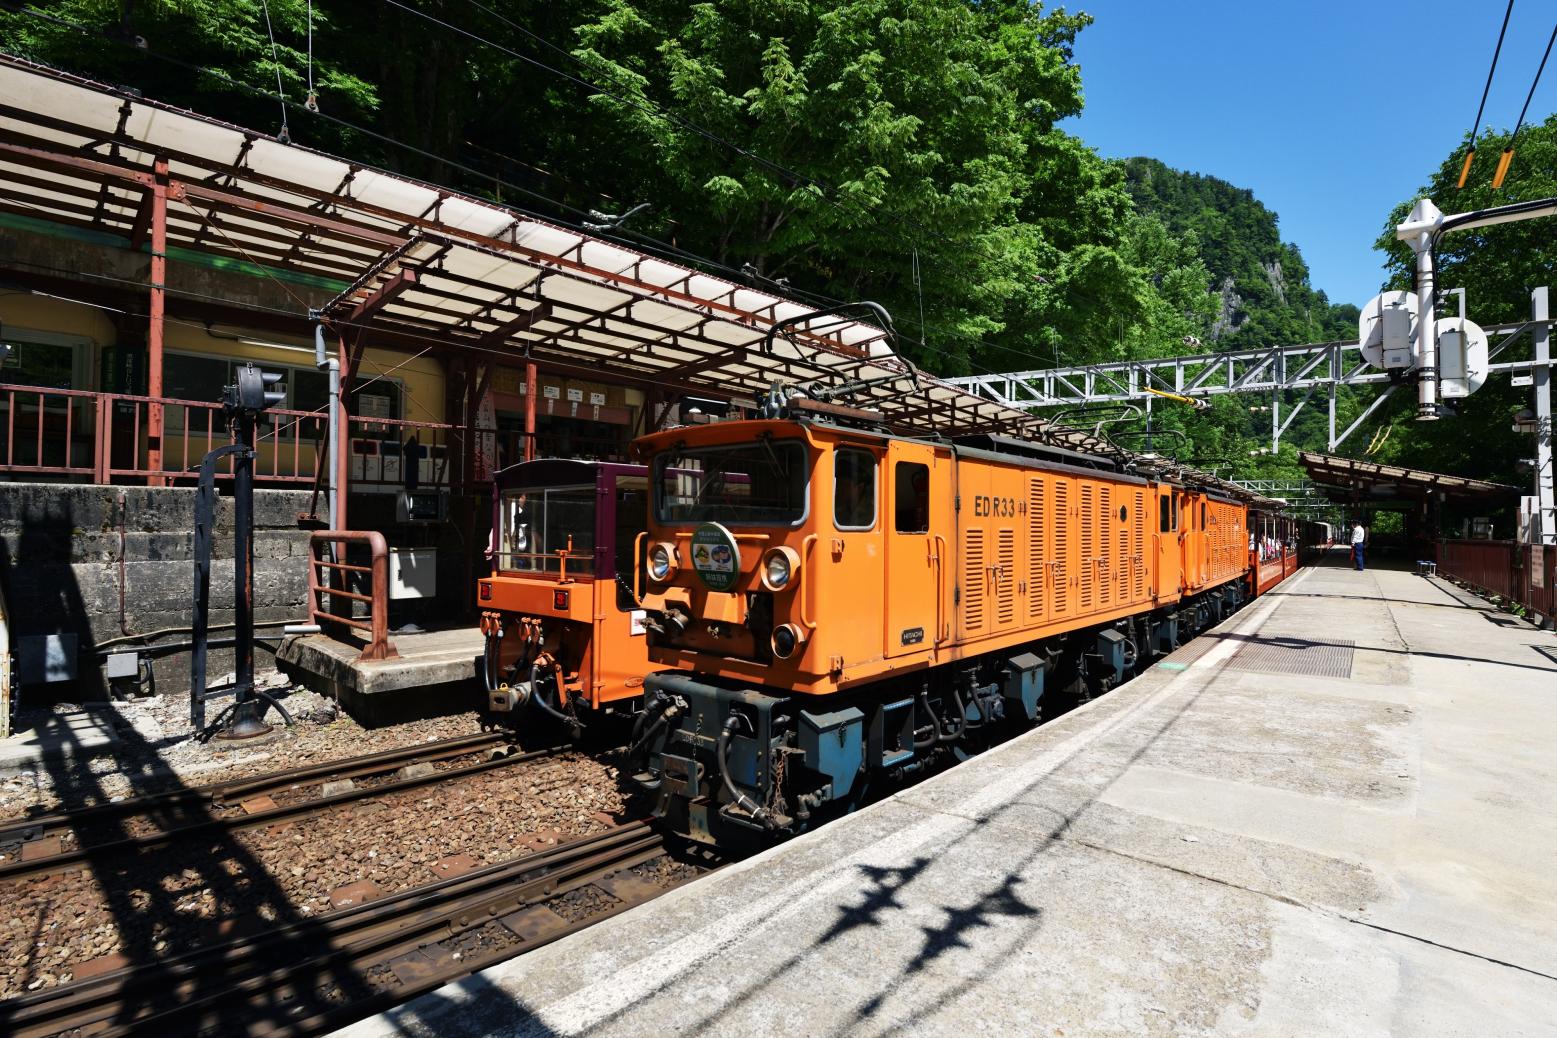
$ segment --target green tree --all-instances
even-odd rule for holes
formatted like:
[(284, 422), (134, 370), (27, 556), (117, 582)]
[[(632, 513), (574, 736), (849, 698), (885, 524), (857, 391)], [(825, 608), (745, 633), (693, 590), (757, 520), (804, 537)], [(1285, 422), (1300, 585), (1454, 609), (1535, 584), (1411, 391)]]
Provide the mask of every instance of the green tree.
[(1069, 61), (1074, 36), (1090, 19), (1017, 0), (975, 4), (954, 0), (853, 0), (849, 2), (746, 0), (688, 5), (680, 0), (609, 0), (578, 27), (580, 56), (613, 91), (590, 100), (617, 122), (610, 136), (630, 159), (621, 193), (653, 202), (664, 230), (690, 249), (805, 289), (843, 298), (877, 297), (913, 329), (922, 295), (928, 344), (921, 358), (943, 372), (963, 371), (971, 361), (994, 367), (1020, 357), (1031, 367), (1034, 331), (1049, 326), (1067, 338), (1081, 330), (1071, 296), (1088, 290), (1104, 297), (1127, 271), (1112, 251), (1126, 200), (1100, 159), (1054, 123), (1081, 110), (1080, 73)]

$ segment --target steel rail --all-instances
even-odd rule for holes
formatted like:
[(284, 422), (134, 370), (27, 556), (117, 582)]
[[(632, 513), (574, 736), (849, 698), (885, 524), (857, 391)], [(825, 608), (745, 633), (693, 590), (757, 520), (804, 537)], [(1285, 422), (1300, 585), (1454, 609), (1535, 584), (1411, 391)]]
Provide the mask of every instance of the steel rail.
[(233, 816), (197, 818), (187, 824), (168, 827), (155, 832), (78, 846), (50, 855), (0, 864), (0, 883), (71, 867), (97, 857), (165, 847), (181, 839), (215, 831), (234, 832), (327, 811), (344, 804), (447, 781), (451, 781), (496, 769), (534, 761), (555, 755), (560, 749), (553, 747), (480, 762), (467, 766), (408, 777), (377, 785), (353, 789), (330, 795)]
[(199, 805), (218, 807), (299, 784), (360, 777), (403, 764), (461, 755), (509, 741), (507, 733), (479, 733), (269, 773), (264, 775), (172, 790), (69, 810), (0, 821), (0, 843), (32, 840), (59, 830), (73, 830), (84, 824)]
[[(411, 980), (302, 1015), (298, 999), (346, 972), (361, 979), (369, 969), (496, 921), (507, 913), (547, 902), (611, 874), (667, 854), (664, 838), (640, 820), (539, 853), (404, 891), (315, 919), (279, 925), (251, 938), (236, 939), (66, 985), (20, 996), (0, 1005), (0, 1021), (15, 1038), (39, 1038), (80, 1029), (99, 1037), (140, 1033), (153, 1026), (177, 1033), (192, 1033), (214, 1025), (218, 1005), (231, 1009), (232, 999), (265, 998), (270, 1014), (252, 1017), (248, 1031), (270, 1034), (311, 1034), (381, 1010), (438, 985), (542, 945), (657, 896), (625, 900), (549, 933), (521, 938), (505, 948), (454, 961)], [(316, 955), (295, 956), (297, 946), (319, 949)]]

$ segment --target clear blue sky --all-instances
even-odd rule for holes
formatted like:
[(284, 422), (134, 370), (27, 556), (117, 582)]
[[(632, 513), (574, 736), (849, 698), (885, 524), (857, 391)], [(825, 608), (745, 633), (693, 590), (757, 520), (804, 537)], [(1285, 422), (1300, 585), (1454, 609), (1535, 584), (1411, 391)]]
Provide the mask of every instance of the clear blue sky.
[[(1380, 288), (1382, 256), (1371, 248), (1392, 206), (1415, 193), (1473, 123), (1505, 8), (1504, 0), (1411, 0), (1407, 3), (1249, 0), (1093, 0), (1066, 7), (1089, 12), (1096, 22), (1080, 34), (1076, 50), (1086, 98), (1084, 115), (1062, 125), (1107, 157), (1151, 156), (1177, 168), (1213, 175), (1248, 189), (1279, 216), (1282, 239), (1297, 244), (1310, 267), (1313, 282), (1335, 302), (1363, 303)], [(1557, 15), (1553, 0), (1516, 0), (1482, 126), (1513, 127)], [(1554, 54), (1533, 100), (1526, 121), (1539, 123), (1557, 107), (1557, 58)], [(1414, 35), (1441, 30), (1429, 76), (1412, 77), (1421, 62), (1409, 53)]]

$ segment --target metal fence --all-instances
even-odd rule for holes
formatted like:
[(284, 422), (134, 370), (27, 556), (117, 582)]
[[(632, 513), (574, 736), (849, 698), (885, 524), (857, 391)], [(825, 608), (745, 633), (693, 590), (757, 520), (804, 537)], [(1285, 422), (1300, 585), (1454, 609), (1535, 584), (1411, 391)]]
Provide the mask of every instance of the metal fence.
[[(216, 403), (112, 393), (0, 384), (0, 478), (39, 478), (107, 484), (158, 480), (193, 482), (204, 454), (230, 441), (222, 406)], [(353, 416), (350, 422), (352, 449), (349, 470), (353, 485), (415, 485), (438, 488), (450, 485), (453, 438), (459, 433), (452, 425)], [(262, 485), (312, 484), (325, 451), (326, 416), (319, 411), (267, 410), (256, 437), (255, 477)], [(152, 408), (161, 406), (164, 426), (160, 460), (154, 459), (147, 432)], [(230, 462), (219, 471), (219, 478), (231, 478)]]
[(1541, 621), (1551, 625), (1557, 614), (1557, 548), (1495, 540), (1444, 540), (1439, 543), (1437, 566), (1439, 574), (1451, 577), (1486, 593), (1522, 605)]

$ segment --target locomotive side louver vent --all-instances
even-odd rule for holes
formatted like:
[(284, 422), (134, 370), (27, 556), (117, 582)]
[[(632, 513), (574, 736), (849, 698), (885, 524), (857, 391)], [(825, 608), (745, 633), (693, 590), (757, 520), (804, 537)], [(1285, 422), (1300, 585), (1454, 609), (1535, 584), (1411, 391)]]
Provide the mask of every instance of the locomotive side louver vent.
[(982, 630), (985, 622), (985, 566), (984, 533), (983, 529), (971, 529), (966, 532), (965, 565), (963, 584), (963, 595), (965, 628), (970, 632)]
[(1028, 520), (1029, 524), (1028, 561), (1028, 617), (1030, 621), (1041, 621), (1044, 613), (1044, 592), (1047, 574), (1046, 570), (1048, 561), (1045, 542), (1044, 507), (1045, 488), (1043, 478), (1034, 477), (1029, 480), (1029, 499)]
[(1117, 582), (1119, 598), (1122, 603), (1130, 597), (1130, 581), (1134, 568), (1134, 564), (1130, 551), (1130, 514), (1127, 510), (1126, 521), (1119, 524), (1117, 532), (1117, 545), (1115, 575), (1113, 579)]
[(998, 626), (1004, 627), (1015, 623), (1015, 567), (1016, 563), (1015, 540), (1015, 530), (1009, 526), (997, 530), (997, 567), (995, 591), (996, 595), (996, 622)]
[(1147, 593), (1145, 543), (1146, 519), (1145, 495), (1139, 491), (1135, 493), (1134, 510), (1134, 547), (1133, 554), (1135, 558), (1134, 573), (1134, 597), (1138, 600), (1145, 600)]
[(1097, 517), (1099, 544), (1099, 562), (1093, 576), (1099, 595), (1099, 604), (1105, 608), (1112, 603), (1113, 575), (1116, 561), (1113, 557), (1111, 532), (1116, 520), (1111, 490), (1107, 485), (1100, 488), (1100, 506)]
[(1095, 487), (1087, 481), (1080, 485), (1080, 511), (1077, 524), (1080, 530), (1080, 608), (1084, 611), (1089, 611), (1093, 608), (1094, 594), (1093, 586), (1096, 568), (1096, 512), (1094, 504)]
[(1056, 617), (1066, 614), (1070, 607), (1069, 582), (1070, 539), (1069, 484), (1063, 476), (1055, 480), (1051, 528), (1053, 537), (1053, 612)]

